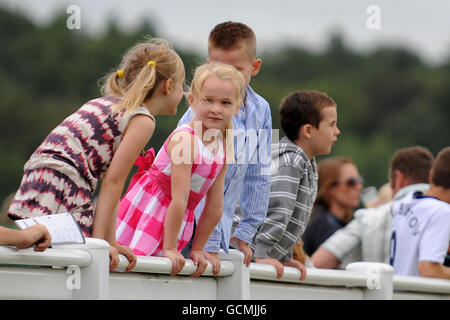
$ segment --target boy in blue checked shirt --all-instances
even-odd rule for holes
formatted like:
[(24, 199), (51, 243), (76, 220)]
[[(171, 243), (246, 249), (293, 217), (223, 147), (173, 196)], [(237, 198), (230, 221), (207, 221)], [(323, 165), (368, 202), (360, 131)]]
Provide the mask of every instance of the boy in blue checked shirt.
[[(252, 251), (249, 246), (260, 224), (265, 219), (270, 185), (270, 151), (272, 123), (270, 105), (260, 96), (253, 91), (249, 85), (251, 77), (257, 75), (261, 66), (261, 59), (256, 58), (256, 38), (252, 30), (244, 24), (235, 22), (224, 22), (214, 27), (209, 36), (208, 45), (209, 61), (216, 61), (233, 65), (239, 71), (243, 74), (247, 84), (246, 98), (239, 112), (233, 119), (233, 127), (235, 131), (235, 164), (229, 163), (225, 180), (224, 209), (222, 219), (211, 236), (205, 248), (208, 253), (209, 260), (212, 264), (214, 275), (220, 271), (220, 262), (218, 258), (218, 253), (221, 248), (227, 252), (231, 242), (235, 244), (244, 254), (244, 262), (248, 267), (252, 258)], [(243, 216), (233, 235), (231, 234), (234, 212), (239, 202)], [(185, 124), (193, 118), (193, 111), (190, 107), (179, 122), (178, 126)], [(203, 208), (204, 200), (197, 207), (195, 212), (197, 222)]]
[(283, 101), (280, 108), (280, 120), (281, 126), (286, 135), (280, 141), (279, 145), (274, 145), (276, 149), (272, 151), (273, 162), (278, 161), (278, 167), (273, 169), (267, 217), (260, 227), (254, 241), (254, 254), (256, 262), (273, 265), (276, 269), (278, 278), (282, 278), (284, 266), (292, 266), (298, 268), (301, 273), (300, 280), (304, 280), (306, 276), (306, 267), (298, 261), (293, 259), (293, 250), (296, 244), (300, 240), (309, 218), (317, 193), (318, 176), (315, 156), (329, 154), (340, 132), (337, 126), (337, 106), (333, 99), (320, 92), (307, 90), (293, 93), (287, 96)]

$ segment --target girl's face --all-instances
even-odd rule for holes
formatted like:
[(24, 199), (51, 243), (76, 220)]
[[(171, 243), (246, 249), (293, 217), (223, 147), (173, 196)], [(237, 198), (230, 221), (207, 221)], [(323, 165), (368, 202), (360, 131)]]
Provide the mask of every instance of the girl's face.
[[(151, 110), (154, 115), (176, 115), (178, 106), (182, 98), (184, 93), (183, 88), (184, 81), (174, 81), (173, 79), (169, 79), (161, 82), (155, 90), (155, 91), (151, 97), (147, 99), (144, 103), (147, 107), (151, 106), (155, 106), (154, 102), (163, 99), (163, 104), (159, 108)], [(161, 105), (159, 102), (157, 105)]]
[(236, 98), (236, 90), (230, 81), (221, 79), (215, 76), (210, 76), (205, 80), (198, 96), (189, 95), (189, 102), (195, 113), (195, 118), (194, 120), (202, 122), (202, 126), (206, 129), (213, 129), (224, 130), (233, 117), (239, 109), (238, 102)]
[(183, 96), (183, 83), (185, 82), (179, 81), (177, 82), (173, 81), (171, 83), (172, 88), (168, 97), (168, 115), (176, 115), (177, 111), (177, 108)]

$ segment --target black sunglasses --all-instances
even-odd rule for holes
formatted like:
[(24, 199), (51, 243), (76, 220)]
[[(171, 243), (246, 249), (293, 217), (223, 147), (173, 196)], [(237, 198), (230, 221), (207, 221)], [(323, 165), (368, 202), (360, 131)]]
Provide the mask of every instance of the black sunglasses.
[[(346, 186), (350, 187), (354, 187), (358, 184), (364, 185), (364, 179), (361, 177), (356, 178), (352, 177), (343, 182)], [(336, 181), (331, 185), (336, 186), (338, 185), (342, 182)]]

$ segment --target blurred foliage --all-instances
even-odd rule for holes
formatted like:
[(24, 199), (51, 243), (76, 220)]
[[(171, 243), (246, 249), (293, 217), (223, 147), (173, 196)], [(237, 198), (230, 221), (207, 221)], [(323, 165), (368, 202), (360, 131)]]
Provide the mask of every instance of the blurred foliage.
[[(272, 109), (274, 129), (279, 129), (278, 107), (282, 98), (293, 91), (304, 89), (313, 89), (325, 92), (338, 103), (338, 124), (341, 134), (330, 155), (336, 156), (347, 156), (353, 159), (368, 185), (382, 186), (387, 180), (388, 161), (397, 148), (423, 144), (435, 154), (450, 143), (450, 59), (438, 66), (431, 66), (425, 63), (415, 53), (400, 47), (380, 47), (368, 53), (355, 52), (346, 46), (342, 34), (331, 34), (326, 50), (319, 53), (291, 45), (261, 53), (263, 64), (260, 74), (253, 78), (251, 84), (254, 90), (267, 99)], [(66, 26), (67, 15), (63, 13), (46, 26), (36, 26), (23, 16), (0, 9), (0, 131), (0, 201), (17, 189), (22, 176), (24, 163), (50, 131), (85, 102), (100, 95), (99, 80), (119, 64), (123, 53), (146, 35), (158, 36), (156, 29), (149, 21), (136, 30), (125, 34), (111, 21), (103, 34), (91, 36), (80, 30), (68, 30)], [(158, 150), (183, 114), (188, 105), (183, 100), (176, 117), (158, 116), (155, 133), (148, 145)], [(191, 79), (193, 69), (205, 59), (195, 53), (181, 50), (174, 44), (185, 64), (188, 84)]]

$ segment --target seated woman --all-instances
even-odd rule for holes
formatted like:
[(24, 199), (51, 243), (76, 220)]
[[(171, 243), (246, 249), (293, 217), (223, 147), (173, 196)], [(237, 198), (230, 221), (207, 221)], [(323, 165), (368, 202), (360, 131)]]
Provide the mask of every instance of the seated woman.
[(346, 225), (352, 219), (354, 209), (358, 207), (360, 203), (360, 192), (363, 187), (363, 181), (355, 165), (350, 159), (341, 157), (333, 157), (322, 160), (318, 166), (318, 192), (309, 223), (303, 235), (304, 249), (307, 255), (311, 256), (322, 243), (335, 232)]

